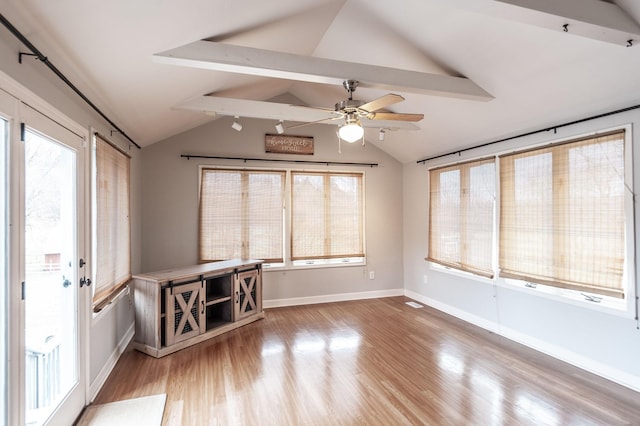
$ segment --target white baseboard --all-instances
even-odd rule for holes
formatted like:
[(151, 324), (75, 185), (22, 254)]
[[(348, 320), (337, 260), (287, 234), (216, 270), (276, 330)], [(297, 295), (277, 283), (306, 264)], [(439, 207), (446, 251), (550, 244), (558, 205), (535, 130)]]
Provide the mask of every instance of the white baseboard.
[(116, 347), (94, 381), (90, 384), (89, 395), (90, 396), (89, 401), (93, 402), (102, 387), (115, 366), (120, 357), (134, 337), (135, 331), (135, 323), (132, 324)]
[(314, 304), (335, 302), (367, 299), (400, 296), (404, 296), (404, 289), (393, 289), (389, 290), (385, 290), (350, 293), (345, 293), (317, 296), (294, 298), (281, 299), (263, 300), (263, 308), (270, 308), (292, 306)]
[(640, 392), (640, 377), (628, 373), (564, 348), (530, 336), (518, 331), (501, 325), (495, 322), (479, 317), (457, 308), (427, 297), (410, 290), (405, 290), (404, 295), (431, 307), (494, 333), (577, 367), (634, 390)]

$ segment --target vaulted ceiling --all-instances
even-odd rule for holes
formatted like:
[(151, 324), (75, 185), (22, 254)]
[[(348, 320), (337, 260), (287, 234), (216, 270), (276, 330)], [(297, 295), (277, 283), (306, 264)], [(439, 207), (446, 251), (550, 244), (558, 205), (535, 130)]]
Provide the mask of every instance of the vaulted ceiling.
[[(381, 74), (374, 68), (355, 68), (360, 75), (345, 75), (341, 78), (363, 80), (354, 97), (368, 101), (393, 91), (406, 99), (388, 108), (394, 112), (425, 114), (417, 130), (388, 131), (385, 141), (378, 141), (376, 129), (367, 129), (366, 139), (402, 162), (406, 162), (640, 103), (640, 3), (636, 0), (434, 0), (188, 0), (111, 0), (107, 1), (65, 0), (6, 0), (0, 12), (139, 145), (145, 146), (217, 118), (197, 108), (178, 108), (211, 93), (217, 97), (258, 101), (290, 99), (303, 105), (329, 107), (348, 96), (342, 86), (333, 82), (313, 82), (257, 70), (253, 63), (245, 70), (219, 67), (220, 57), (212, 59), (213, 66), (164, 60), (161, 52), (174, 51), (198, 41), (253, 48), (268, 60), (270, 51), (289, 54), (304, 65), (308, 57), (324, 59), (338, 71), (344, 62), (410, 71), (421, 77), (446, 76), (445, 83), (464, 81), (491, 95), (479, 100), (447, 91), (421, 91), (396, 81), (398, 88), (365, 83)], [(286, 69), (293, 65), (274, 54), (279, 67)], [(320, 69), (315, 73), (324, 78), (328, 71)]]

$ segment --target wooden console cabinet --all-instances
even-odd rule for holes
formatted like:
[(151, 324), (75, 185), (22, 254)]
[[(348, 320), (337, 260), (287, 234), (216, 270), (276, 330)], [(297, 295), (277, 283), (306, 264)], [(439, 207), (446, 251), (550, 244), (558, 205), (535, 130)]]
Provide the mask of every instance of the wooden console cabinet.
[(264, 317), (262, 306), (262, 260), (231, 260), (134, 275), (135, 333), (134, 348), (155, 357), (161, 357), (202, 341), (234, 329)]

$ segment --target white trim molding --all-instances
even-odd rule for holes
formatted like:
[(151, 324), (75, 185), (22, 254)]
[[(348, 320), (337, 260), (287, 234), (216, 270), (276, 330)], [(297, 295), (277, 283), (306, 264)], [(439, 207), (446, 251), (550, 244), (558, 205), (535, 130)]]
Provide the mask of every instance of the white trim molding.
[(336, 302), (358, 300), (399, 296), (403, 296), (406, 292), (402, 289), (392, 289), (388, 290), (383, 290), (362, 292), (333, 294), (327, 295), (293, 298), (281, 299), (263, 300), (263, 308), (271, 308), (304, 305)]
[(93, 402), (99, 392), (114, 368), (121, 356), (125, 351), (130, 342), (132, 341), (135, 333), (135, 324), (133, 322), (106, 362), (94, 380), (90, 385), (89, 390), (89, 402)]
[(640, 377), (628, 373), (611, 366), (558, 346), (536, 338), (523, 333), (469, 313), (463, 310), (430, 298), (413, 291), (405, 289), (403, 295), (440, 311), (497, 334), (508, 339), (555, 358), (579, 368), (607, 379), (636, 391), (640, 392)]

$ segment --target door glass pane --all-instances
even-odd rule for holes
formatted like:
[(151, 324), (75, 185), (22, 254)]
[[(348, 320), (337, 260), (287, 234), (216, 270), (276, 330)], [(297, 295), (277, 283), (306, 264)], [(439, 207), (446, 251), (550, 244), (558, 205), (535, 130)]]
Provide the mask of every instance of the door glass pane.
[(7, 363), (7, 352), (8, 348), (6, 331), (7, 329), (7, 314), (8, 310), (7, 297), (8, 287), (7, 264), (8, 259), (7, 254), (8, 244), (6, 232), (7, 228), (6, 181), (7, 170), (6, 153), (6, 148), (8, 144), (8, 122), (0, 117), (0, 242), (4, 242), (0, 247), (0, 278), (2, 285), (0, 292), (0, 380), (1, 385), (0, 389), (0, 424), (7, 424), (6, 410), (7, 404), (7, 373), (6, 369)]
[(78, 283), (75, 265), (76, 255), (76, 233), (75, 152), (37, 133), (27, 131), (25, 145), (25, 352), (26, 424), (42, 424), (51, 414), (77, 382), (77, 299)]

